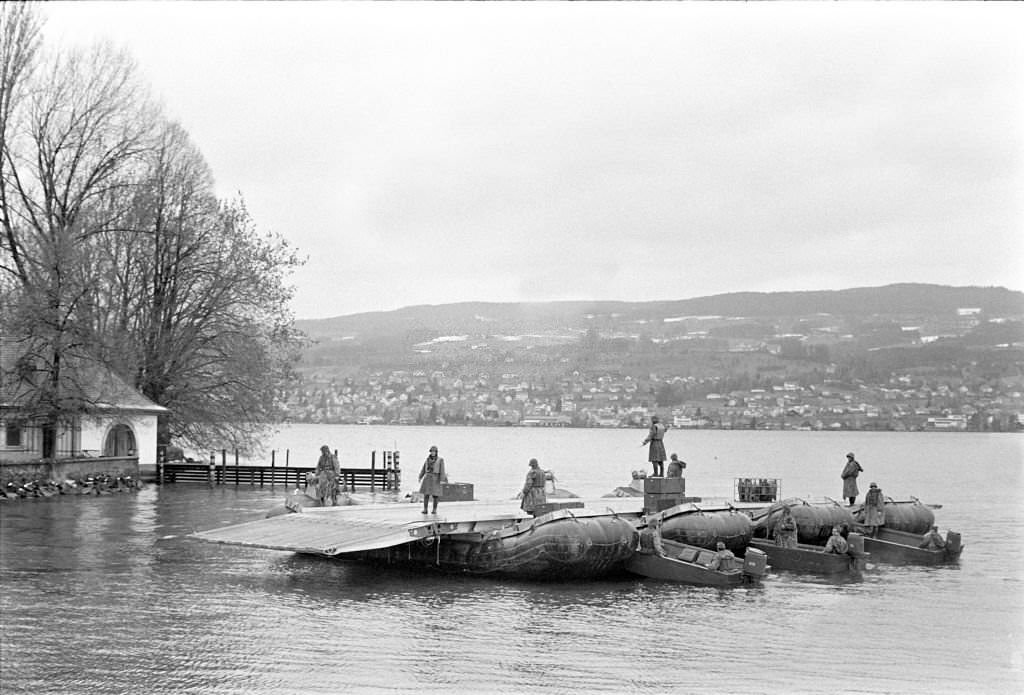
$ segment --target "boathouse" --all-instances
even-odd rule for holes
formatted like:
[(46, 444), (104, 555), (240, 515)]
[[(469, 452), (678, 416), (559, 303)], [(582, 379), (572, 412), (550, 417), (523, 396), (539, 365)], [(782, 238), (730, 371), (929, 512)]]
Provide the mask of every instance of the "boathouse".
[(75, 400), (83, 405), (79, 412), (66, 414), (58, 423), (46, 422), (25, 405), (30, 402), (34, 386), (30, 378), (19, 378), (11, 349), (4, 349), (0, 340), (0, 448), (0, 485), (24, 481), (60, 481), (103, 475), (140, 477), (140, 472), (155, 470), (157, 455), (157, 419), (166, 409), (151, 402), (108, 368), (98, 363), (79, 360), (64, 361), (62, 376), (73, 386)]

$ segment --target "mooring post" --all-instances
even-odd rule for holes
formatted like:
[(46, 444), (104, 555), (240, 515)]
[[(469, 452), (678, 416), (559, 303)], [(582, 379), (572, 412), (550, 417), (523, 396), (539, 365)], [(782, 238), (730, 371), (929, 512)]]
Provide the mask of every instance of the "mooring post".
[(371, 485), (371, 493), (375, 492), (375, 472), (376, 456), (376, 452), (374, 449), (371, 453), (371, 467), (370, 471), (371, 475), (370, 479)]
[(165, 452), (160, 452), (158, 456), (157, 463), (157, 476), (158, 484), (162, 486), (164, 483), (165, 468), (164, 470), (165, 462)]
[(218, 476), (218, 484), (224, 484), (226, 477), (226, 449), (222, 449), (221, 456), (221, 464)]
[(275, 483), (275, 474), (276, 476), (275, 467), (275, 458), (276, 450), (271, 450), (271, 486), (273, 490)]
[(238, 487), (239, 467), (239, 453), (237, 447), (234, 451), (235, 475), (235, 486)]
[(215, 483), (215, 476), (216, 456), (215, 452), (211, 451), (209, 460), (208, 469), (208, 482), (212, 487)]

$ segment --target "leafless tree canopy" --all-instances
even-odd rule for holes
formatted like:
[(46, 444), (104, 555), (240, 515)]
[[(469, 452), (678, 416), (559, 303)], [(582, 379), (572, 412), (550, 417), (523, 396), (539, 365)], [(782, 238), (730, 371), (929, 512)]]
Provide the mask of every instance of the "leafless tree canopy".
[(176, 438), (194, 446), (253, 446), (263, 428), (279, 419), (278, 391), (298, 353), (301, 338), (292, 328), (287, 277), (300, 262), (294, 251), (278, 236), (259, 233), (241, 200), (217, 200), (206, 161), (180, 126), (167, 120), (139, 82), (131, 57), (109, 45), (47, 54), (39, 40), (39, 23), (29, 4), (0, 6), (0, 144), (0, 274), (2, 337), (21, 354), (17, 378), (32, 383), (19, 404), (30, 416), (52, 421), (89, 407), (74, 387), (74, 371), (67, 365), (91, 362), (110, 368), (155, 402), (171, 410), (162, 427), (162, 439)]

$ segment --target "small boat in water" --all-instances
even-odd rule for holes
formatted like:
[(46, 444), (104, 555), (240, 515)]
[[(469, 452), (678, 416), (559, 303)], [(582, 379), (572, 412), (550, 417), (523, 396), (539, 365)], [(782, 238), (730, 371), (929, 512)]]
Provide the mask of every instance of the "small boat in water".
[(766, 555), (758, 549), (748, 548), (745, 557), (733, 560), (738, 565), (725, 569), (715, 568), (713, 562), (717, 554), (709, 550), (665, 539), (653, 540), (656, 532), (646, 529), (641, 532), (640, 547), (626, 563), (626, 571), (648, 578), (697, 585), (721, 587), (734, 587), (759, 581), (767, 571)]
[(865, 550), (869, 552), (873, 561), (894, 564), (938, 565), (958, 562), (963, 549), (960, 534), (949, 530), (945, 538), (945, 547), (941, 549), (921, 548), (922, 536), (917, 534), (887, 528), (883, 526), (878, 528), (875, 536), (864, 535)]
[(762, 539), (752, 539), (748, 548), (756, 549), (766, 554), (769, 564), (773, 570), (778, 570), (827, 575), (854, 574), (862, 572), (870, 555), (863, 551), (863, 539), (857, 534), (850, 534), (848, 540), (850, 544), (850, 552), (842, 554), (825, 553), (822, 546), (799, 544), (795, 547), (785, 547), (776, 545), (774, 541)]

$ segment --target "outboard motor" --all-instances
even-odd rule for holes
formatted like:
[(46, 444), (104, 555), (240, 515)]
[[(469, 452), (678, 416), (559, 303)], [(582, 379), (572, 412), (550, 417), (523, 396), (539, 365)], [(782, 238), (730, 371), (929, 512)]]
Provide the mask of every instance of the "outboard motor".
[(962, 549), (961, 546), (961, 534), (957, 532), (948, 531), (946, 537), (946, 550), (947, 554), (954, 556), (960, 553)]
[(854, 557), (862, 557), (865, 555), (864, 544), (864, 540), (862, 534), (852, 532), (848, 534), (847, 540), (849, 547), (848, 554)]
[(765, 575), (767, 571), (767, 554), (759, 549), (748, 547), (745, 552), (742, 569), (744, 574), (754, 579), (759, 579)]

